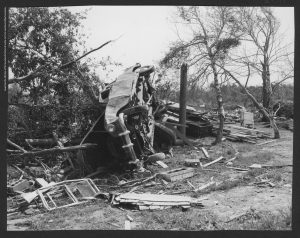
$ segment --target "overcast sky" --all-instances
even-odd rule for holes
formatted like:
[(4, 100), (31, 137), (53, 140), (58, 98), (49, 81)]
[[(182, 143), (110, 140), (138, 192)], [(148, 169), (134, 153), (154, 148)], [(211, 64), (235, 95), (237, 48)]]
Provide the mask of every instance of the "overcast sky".
[[(156, 64), (163, 56), (171, 42), (177, 40), (177, 36), (172, 18), (174, 7), (170, 6), (89, 6), (87, 7), (67, 7), (73, 12), (77, 12), (85, 9), (89, 9), (87, 18), (83, 23), (84, 26), (83, 31), (87, 34), (86, 43), (87, 48), (94, 48), (109, 40), (115, 39), (122, 35), (120, 39), (114, 43), (109, 45), (102, 49), (93, 53), (92, 57), (100, 58), (109, 56), (114, 60), (122, 63), (124, 65), (111, 76), (115, 78), (121, 71), (121, 70), (138, 62), (143, 65)], [(294, 8), (290, 7), (275, 7), (274, 12), (281, 22), (281, 27), (280, 31), (285, 33), (285, 42), (294, 42)], [(99, 71), (99, 75), (103, 80), (103, 72)]]

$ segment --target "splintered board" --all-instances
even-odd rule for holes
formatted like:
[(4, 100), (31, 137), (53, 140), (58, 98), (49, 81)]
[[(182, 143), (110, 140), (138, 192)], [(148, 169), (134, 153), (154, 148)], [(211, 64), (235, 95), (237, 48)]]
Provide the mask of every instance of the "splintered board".
[(175, 181), (180, 180), (191, 177), (194, 175), (194, 169), (192, 168), (177, 168), (179, 169), (175, 169), (164, 172), (159, 173), (159, 176), (165, 180), (169, 182), (171, 182)]

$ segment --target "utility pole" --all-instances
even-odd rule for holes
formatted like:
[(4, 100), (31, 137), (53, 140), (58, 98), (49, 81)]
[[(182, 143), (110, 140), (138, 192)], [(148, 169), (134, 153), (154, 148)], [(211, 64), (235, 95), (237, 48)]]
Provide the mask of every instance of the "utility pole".
[(179, 130), (184, 136), (185, 138), (186, 134), (186, 113), (187, 89), (187, 67), (188, 69), (187, 63), (183, 63), (181, 66), (180, 79), (180, 100), (179, 119), (179, 124), (181, 125), (179, 129)]

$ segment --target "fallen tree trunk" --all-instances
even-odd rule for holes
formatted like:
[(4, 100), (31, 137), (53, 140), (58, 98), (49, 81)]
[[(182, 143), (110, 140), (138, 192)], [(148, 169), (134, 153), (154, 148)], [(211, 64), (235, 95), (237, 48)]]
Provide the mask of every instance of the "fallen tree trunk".
[(97, 146), (97, 144), (87, 143), (85, 144), (80, 145), (65, 147), (56, 147), (48, 149), (36, 151), (27, 151), (21, 154), (13, 154), (9, 155), (9, 157), (18, 156), (32, 156), (43, 155), (53, 153), (62, 152), (66, 152), (78, 150), (82, 150), (92, 148), (96, 146)]
[[(26, 143), (30, 144), (32, 146), (51, 146), (56, 144), (56, 143), (55, 139), (51, 138), (48, 138), (44, 139), (25, 139)], [(72, 140), (65, 143), (64, 144), (78, 145), (82, 140), (81, 138), (75, 138), (77, 139), (72, 139)]]

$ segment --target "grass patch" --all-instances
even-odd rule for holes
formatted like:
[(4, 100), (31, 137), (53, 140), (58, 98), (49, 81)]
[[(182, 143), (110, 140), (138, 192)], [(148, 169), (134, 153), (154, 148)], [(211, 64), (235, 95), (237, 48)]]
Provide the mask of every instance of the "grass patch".
[(232, 180), (227, 180), (223, 182), (218, 186), (213, 190), (228, 190), (237, 186), (241, 185), (243, 182), (243, 180), (241, 179), (236, 179)]
[(270, 170), (272, 171), (268, 171), (265, 176), (267, 179), (270, 179), (274, 181), (278, 182), (282, 181), (282, 176), (281, 171), (275, 170)]
[(276, 213), (272, 213), (269, 211), (258, 211), (252, 210), (239, 218), (230, 222), (231, 223), (224, 223), (222, 228), (224, 229), (247, 230), (291, 230), (292, 218), (291, 208), (290, 208), (286, 210), (280, 210)]
[(268, 211), (262, 211), (250, 210), (244, 215), (227, 223), (218, 219), (216, 215), (209, 211), (195, 209), (184, 212), (178, 211), (178, 209), (174, 209), (166, 211), (146, 212), (146, 211), (142, 213), (143, 221), (141, 225), (136, 229), (149, 230), (185, 230), (189, 231), (194, 230), (290, 230), (292, 222), (291, 208), (286, 210), (280, 210), (276, 213), (272, 213)]
[(273, 154), (271, 152), (261, 151), (252, 151), (254, 152), (250, 152), (242, 154), (239, 157), (235, 162), (238, 165), (249, 166), (255, 163), (262, 164), (263, 164), (269, 161), (273, 158)]
[(240, 145), (239, 144), (237, 148), (238, 152), (248, 152), (253, 150), (254, 146), (251, 144), (244, 143)]
[(192, 209), (186, 212), (179, 211), (178, 209), (173, 209), (167, 211), (147, 212), (143, 212), (143, 222), (138, 229), (147, 230), (190, 230), (188, 231), (195, 230), (211, 230), (218, 229), (218, 223), (216, 217), (211, 213), (206, 211), (202, 211), (197, 209)]
[[(30, 225), (30, 230), (49, 230), (56, 229), (54, 230), (64, 229), (69, 226), (72, 222), (74, 223), (87, 222), (91, 216), (88, 216), (97, 209), (101, 209), (101, 206), (99, 206), (99, 203), (91, 201), (92, 202), (85, 203), (71, 207), (62, 208), (50, 211), (45, 211), (45, 213), (40, 215), (33, 219), (32, 223)], [(53, 220), (53, 222), (49, 224), (49, 220)]]

